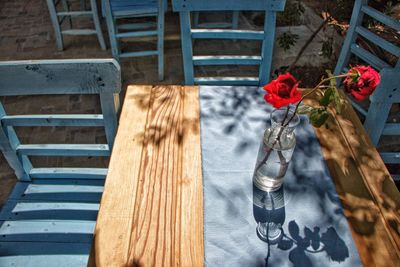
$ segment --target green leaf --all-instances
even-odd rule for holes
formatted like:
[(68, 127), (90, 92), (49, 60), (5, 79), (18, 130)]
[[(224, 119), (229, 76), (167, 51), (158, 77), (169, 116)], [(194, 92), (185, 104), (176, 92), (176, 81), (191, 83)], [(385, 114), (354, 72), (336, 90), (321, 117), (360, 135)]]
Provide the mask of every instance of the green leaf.
[(310, 120), (312, 125), (317, 128), (321, 127), (326, 121), (327, 120), (329, 116), (329, 112), (324, 108), (314, 108), (310, 113)]
[(313, 108), (310, 106), (305, 105), (301, 105), (301, 107), (300, 105), (297, 111), (297, 114), (309, 114)]
[(329, 88), (324, 92), (324, 96), (323, 96), (320, 101), (320, 105), (325, 106), (323, 107), (327, 107), (333, 99), (333, 98), (334, 89), (333, 88)]

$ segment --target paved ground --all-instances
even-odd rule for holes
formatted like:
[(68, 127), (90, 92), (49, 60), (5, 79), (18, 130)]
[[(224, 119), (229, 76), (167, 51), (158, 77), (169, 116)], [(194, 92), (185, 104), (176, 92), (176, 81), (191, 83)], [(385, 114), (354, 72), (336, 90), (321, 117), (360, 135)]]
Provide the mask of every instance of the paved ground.
[[(16, 0), (12, 1), (0, 0), (0, 60), (49, 59), (74, 58), (111, 58), (110, 49), (102, 51), (95, 36), (67, 36), (64, 40), (65, 49), (57, 52), (54, 34), (45, 0)], [(165, 81), (159, 82), (157, 76), (157, 57), (147, 57), (126, 59), (121, 62), (123, 83), (122, 99), (127, 84), (183, 84), (182, 60), (180, 43), (179, 20), (177, 14), (172, 13), (170, 8), (166, 15), (165, 60)], [(2, 99), (7, 112), (11, 114), (34, 113), (91, 113), (99, 111), (99, 102), (97, 98), (90, 96), (47, 96), (45, 97), (10, 97)], [(104, 132), (99, 129), (85, 129), (79, 128), (66, 131), (66, 128), (59, 127), (18, 129), (23, 143), (39, 143), (50, 140), (55, 143), (84, 143), (105, 142)], [(239, 53), (246, 49), (248, 54), (255, 53), (260, 49), (259, 43), (244, 41), (238, 41), (229, 43), (205, 42), (195, 42), (195, 48), (196, 54), (204, 54), (208, 51), (219, 51), (224, 52), (228, 47), (231, 54)], [(84, 162), (93, 166), (107, 166), (107, 159), (81, 158), (77, 159), (65, 158), (58, 158), (50, 160), (45, 158), (34, 158), (33, 161), (36, 166), (76, 166)], [(16, 180), (12, 170), (8, 166), (1, 154), (0, 157), (0, 206), (9, 193)], [(244, 76), (256, 73), (257, 69), (253, 67), (234, 67), (228, 68), (215, 67), (207, 70), (203, 69), (198, 70), (198, 75), (227, 75), (240, 73)], [(275, 47), (273, 64), (278, 67), (277, 59), (290, 56), (294, 58), (297, 53), (293, 51), (285, 52)], [(126, 46), (132, 49), (147, 47), (154, 47), (154, 41), (145, 39), (140, 42), (132, 43)], [(243, 13), (240, 18), (240, 27), (257, 27)], [(72, 23), (82, 27), (92, 25), (91, 21), (83, 19)], [(320, 45), (320, 39), (317, 38), (314, 42), (316, 46), (309, 49), (315, 56)], [(107, 45), (109, 44), (106, 26), (102, 19), (102, 26)], [(308, 55), (304, 55), (305, 61), (316, 61)], [(74, 6), (78, 6), (79, 0), (71, 0)], [(299, 47), (308, 38), (304, 37), (299, 43)], [(318, 15), (312, 21), (318, 25)], [(224, 20), (229, 20), (229, 14), (227, 14)], [(292, 59), (287, 59), (285, 63), (290, 63)], [(38, 140), (35, 136), (39, 136)]]
[[(46, 1), (26, 0), (17, 0), (13, 1), (0, 1), (0, 60), (51, 59), (74, 58), (111, 58), (111, 50), (102, 51), (95, 36), (65, 36), (64, 41), (64, 51), (57, 51), (54, 34), (47, 6)], [(179, 18), (176, 14), (172, 13), (170, 8), (166, 15), (165, 60), (165, 81), (159, 82), (157, 76), (157, 57), (148, 57), (125, 59), (121, 63), (123, 78), (123, 95), (128, 83), (143, 84), (183, 84), (183, 76), (179, 26)], [(48, 96), (44, 97), (9, 97), (1, 99), (8, 114), (36, 113), (92, 113), (99, 110), (99, 103), (97, 98), (90, 96)], [(22, 143), (39, 143), (49, 140), (55, 143), (91, 143), (104, 141), (104, 132), (98, 129), (91, 130), (79, 128), (66, 131), (64, 127), (51, 127), (47, 128), (34, 127), (22, 129), (17, 129)], [(80, 159), (58, 158), (50, 160), (46, 158), (33, 158), (32, 160), (35, 166), (71, 166), (82, 164), (82, 161), (93, 166), (106, 166), (108, 159), (78, 158)], [(227, 45), (233, 50), (233, 54), (238, 53), (243, 49), (256, 52), (259, 48), (259, 44), (248, 42), (238, 42), (222, 45), (198, 42), (194, 48), (201, 54), (207, 51), (224, 51)], [(16, 180), (15, 176), (2, 156), (0, 154), (0, 206), (7, 197)], [(226, 74), (240, 71), (236, 66), (229, 69), (217, 67), (208, 71), (206, 75)], [(130, 44), (129, 49), (148, 47), (154, 47), (154, 41), (145, 39), (140, 42)], [(73, 26), (84, 27), (93, 25), (89, 19), (81, 19), (73, 22)], [(102, 29), (109, 49), (109, 43), (105, 21), (102, 19)], [(248, 73), (256, 73), (257, 69), (253, 68), (244, 68), (240, 70), (244, 76)], [(71, 0), (73, 6), (77, 6), (79, 1)], [(205, 71), (200, 69), (200, 75), (205, 75)], [(242, 17), (241, 23), (246, 18)]]

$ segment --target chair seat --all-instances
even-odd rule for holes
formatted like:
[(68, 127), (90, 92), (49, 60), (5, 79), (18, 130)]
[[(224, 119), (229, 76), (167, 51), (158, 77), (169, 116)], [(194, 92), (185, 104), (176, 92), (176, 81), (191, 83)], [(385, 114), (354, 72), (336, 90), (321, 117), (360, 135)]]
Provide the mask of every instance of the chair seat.
[(18, 182), (0, 213), (0, 266), (86, 266), (89, 258), (93, 236), (104, 180), (77, 180), (51, 179), (49, 180), (40, 180), (29, 182)]
[(156, 15), (158, 11), (158, 1), (154, 0), (137, 0), (133, 1), (125, 0), (111, 0), (110, 3), (113, 14), (116, 17), (121, 17), (139, 15), (149, 15), (153, 14)]

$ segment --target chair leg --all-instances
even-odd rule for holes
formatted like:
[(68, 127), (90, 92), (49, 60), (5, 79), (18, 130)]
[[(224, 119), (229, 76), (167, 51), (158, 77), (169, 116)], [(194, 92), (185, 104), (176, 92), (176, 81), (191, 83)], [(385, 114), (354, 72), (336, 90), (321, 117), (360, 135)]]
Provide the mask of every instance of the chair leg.
[[(106, 50), (106, 47), (100, 23), (98, 15), (98, 11), (97, 7), (96, 0), (91, 0), (91, 9), (93, 14), (93, 18), (99, 42), (102, 50)], [(84, 0), (83, 2), (85, 2)]]
[(180, 13), (181, 35), (182, 54), (183, 58), (184, 70), (185, 84), (188, 85), (193, 85), (194, 83), (194, 79), (193, 56), (192, 45), (191, 34), (191, 30), (190, 15), (189, 11), (182, 11)]
[(271, 68), (273, 51), (275, 39), (276, 17), (276, 12), (272, 11), (268, 11), (265, 15), (264, 28), (264, 33), (265, 31), (264, 38), (262, 48), (262, 61), (260, 65), (259, 78), (259, 84), (260, 86), (264, 85), (269, 82), (271, 73)]
[(62, 49), (63, 51), (63, 39), (59, 22), (56, 11), (55, 4), (53, 0), (47, 0), (47, 3), (51, 19), (55, 32), (56, 41), (57, 45), (57, 49), (61, 51)]
[(160, 10), (157, 19), (157, 24), (158, 36), (157, 41), (158, 59), (158, 77), (161, 82), (164, 78), (164, 10)]
[(107, 27), (109, 35), (111, 50), (113, 57), (117, 60), (119, 60), (119, 50), (118, 41), (116, 37), (116, 22), (113, 17), (110, 8), (110, 4), (108, 0), (105, 0), (105, 5), (104, 3), (106, 19)]
[[(66, 1), (68, 0), (62, 0), (62, 4), (65, 12), (66, 10), (66, 12), (70, 11), (68, 2)], [(72, 28), (72, 21), (71, 16), (68, 16), (69, 24), (70, 28)]]

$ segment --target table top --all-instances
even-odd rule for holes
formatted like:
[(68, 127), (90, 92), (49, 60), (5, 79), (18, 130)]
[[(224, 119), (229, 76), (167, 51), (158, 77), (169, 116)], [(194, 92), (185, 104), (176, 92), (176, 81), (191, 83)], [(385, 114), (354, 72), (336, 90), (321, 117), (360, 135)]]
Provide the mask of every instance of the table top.
[[(199, 86), (129, 86), (127, 90), (117, 135), (112, 154), (109, 169), (96, 226), (94, 248), (90, 261), (98, 266), (177, 266), (204, 266), (203, 205), (203, 193), (201, 161), (199, 97)], [(399, 215), (400, 195), (378, 153), (371, 143), (358, 118), (347, 100), (342, 113), (329, 119), (327, 126), (316, 130), (323, 154), (342, 204), (345, 215), (349, 223), (353, 238), (364, 266), (394, 266), (400, 262), (400, 220)]]

